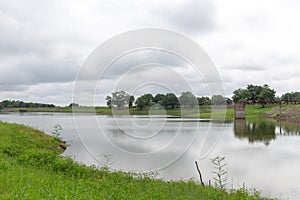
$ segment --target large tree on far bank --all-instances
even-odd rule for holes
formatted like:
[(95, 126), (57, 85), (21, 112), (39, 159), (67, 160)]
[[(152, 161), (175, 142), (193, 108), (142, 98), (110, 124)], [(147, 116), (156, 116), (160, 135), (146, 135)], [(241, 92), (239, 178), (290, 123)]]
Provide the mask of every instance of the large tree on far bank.
[(182, 92), (180, 97), (179, 98), (180, 106), (183, 107), (187, 107), (194, 108), (198, 103), (196, 98), (191, 92), (187, 91), (188, 92)]
[[(130, 95), (127, 93), (121, 90), (121, 91), (112, 92), (111, 102), (111, 106), (113, 107), (117, 107), (115, 108), (120, 109), (128, 106), (129, 104)], [(108, 100), (110, 99), (108, 98), (107, 98)]]

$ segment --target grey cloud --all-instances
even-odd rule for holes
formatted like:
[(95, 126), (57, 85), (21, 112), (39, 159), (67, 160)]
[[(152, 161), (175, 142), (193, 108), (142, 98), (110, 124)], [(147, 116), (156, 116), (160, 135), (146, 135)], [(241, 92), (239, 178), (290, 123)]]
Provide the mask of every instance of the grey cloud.
[(0, 64), (1, 68), (0, 79), (0, 90), (5, 91), (13, 91), (25, 89), (32, 85), (40, 83), (70, 82), (74, 80), (76, 76), (78, 65), (73, 61), (61, 59), (55, 60), (49, 60), (43, 59), (39, 57), (26, 57), (21, 59), (17, 62), (11, 63), (7, 62), (7, 63)]
[(78, 62), (82, 43), (82, 40), (78, 39), (76, 35), (68, 30), (68, 18), (65, 13), (57, 2), (43, 2), (32, 0), (20, 2), (21, 1), (0, 1), (0, 24), (1, 28), (0, 47), (0, 91), (16, 91), (25, 90), (32, 85), (42, 83), (68, 82), (74, 80), (79, 66)]
[(260, 71), (265, 70), (264, 66), (253, 64), (254, 65), (248, 64), (243, 64), (245, 65), (237, 64), (235, 65), (233, 65), (225, 66), (224, 69), (231, 70), (241, 70), (245, 71), (243, 70), (248, 71)]
[[(49, 103), (53, 103), (57, 105), (68, 105), (72, 100), (73, 83), (69, 82), (67, 83), (48, 83), (31, 85), (26, 85), (24, 86), (18, 85), (18, 87), (24, 87), (20, 89), (22, 90), (8, 91), (2, 91), (0, 94), (0, 98), (3, 99), (10, 99), (21, 100), (29, 102), (33, 101), (34, 102)], [(2, 85), (0, 85), (1, 89)]]
[(28, 85), (23, 85), (8, 83), (1, 83), (0, 86), (0, 91), (24, 91), (27, 87), (28, 89)]
[(112, 65), (108, 66), (108, 67), (103, 77), (100, 78), (105, 79), (114, 79), (119, 77), (138, 66), (150, 63), (155, 63), (164, 65), (177, 68), (180, 67), (184, 66), (186, 63), (183, 59), (175, 55), (165, 51), (159, 50), (155, 50), (145, 49), (147, 50), (135, 51), (124, 56), (115, 61)]
[(209, 0), (190, 0), (186, 1), (182, 1), (178, 6), (167, 5), (169, 6), (164, 8), (159, 7), (155, 8), (155, 13), (157, 13), (161, 18), (163, 20), (170, 24), (176, 30), (191, 33), (201, 33), (211, 31), (215, 26), (214, 18), (215, 12), (213, 1)]

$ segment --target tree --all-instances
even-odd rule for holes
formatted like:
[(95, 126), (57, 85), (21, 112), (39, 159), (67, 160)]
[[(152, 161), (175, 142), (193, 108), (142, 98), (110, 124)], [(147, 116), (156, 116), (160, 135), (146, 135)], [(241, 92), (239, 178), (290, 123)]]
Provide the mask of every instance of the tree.
[(79, 104), (75, 103), (71, 103), (71, 105), (70, 103), (68, 107), (79, 107)]
[(154, 98), (152, 94), (148, 93), (149, 94), (144, 94), (143, 97), (144, 95), (147, 100), (147, 102), (148, 106), (149, 106), (151, 102), (152, 102)]
[(236, 103), (239, 102), (246, 102), (251, 99), (251, 92), (250, 94), (249, 90), (240, 88), (236, 90), (232, 93), (234, 94), (232, 98), (234, 100), (232, 101)]
[(294, 92), (295, 103), (296, 102), (298, 102), (299, 104), (300, 100), (300, 92)]
[(209, 97), (205, 97), (201, 96), (203, 97), (197, 97), (198, 105), (200, 106), (204, 106), (211, 105), (211, 99)]
[(227, 105), (231, 105), (233, 102), (233, 100), (227, 97), (224, 97), (224, 101), (225, 101)]
[(112, 107), (117, 107), (117, 109), (119, 109), (124, 108), (124, 107), (129, 105), (129, 101), (130, 95), (127, 93), (123, 91), (117, 91), (112, 93), (111, 104)]
[(144, 107), (148, 106), (149, 103), (147, 98), (144, 94), (143, 96), (137, 98), (137, 101), (136, 99), (135, 103), (138, 109), (142, 110)]
[(286, 93), (282, 95), (281, 100), (285, 102), (285, 103), (296, 102), (294, 103), (298, 102), (299, 104), (300, 100), (300, 92), (290, 92)]
[(145, 94), (143, 95), (137, 99), (135, 103), (139, 109), (143, 109), (144, 107), (151, 106), (153, 99), (154, 99), (152, 94)]
[(187, 107), (194, 108), (198, 103), (196, 98), (191, 92), (187, 91), (188, 92), (182, 92), (180, 97), (179, 98), (180, 106), (183, 107)]
[(226, 102), (225, 98), (221, 95), (213, 95), (212, 98), (212, 105), (225, 105), (226, 103)]
[(110, 109), (112, 104), (112, 100), (111, 96), (106, 96), (105, 101), (106, 99), (106, 104)]
[(163, 106), (166, 108), (170, 107), (173, 108), (177, 107), (179, 106), (179, 102), (178, 99), (175, 94), (171, 93), (167, 93), (165, 96), (165, 98), (163, 102)]
[(246, 89), (248, 90), (250, 94), (250, 98), (249, 100), (253, 103), (257, 103), (258, 101), (258, 97), (262, 90), (262, 87), (260, 86), (249, 84)]
[(275, 97), (276, 91), (273, 89), (269, 88), (269, 87), (266, 83), (262, 88), (262, 89), (258, 96), (258, 102), (263, 106), (261, 107), (265, 107), (266, 104), (270, 103), (275, 102)]
[(159, 104), (163, 106), (163, 102), (164, 102), (166, 97), (165, 96), (164, 94), (156, 94), (153, 99), (153, 102), (157, 104)]
[(135, 98), (132, 94), (132, 96), (130, 96), (129, 101), (129, 108), (132, 108), (133, 106), (134, 100), (135, 102)]
[(51, 104), (40, 103), (26, 102), (21, 101), (17, 100), (5, 100), (1, 102), (0, 103), (2, 106), (2, 108), (21, 108), (38, 107), (55, 107), (55, 105)]

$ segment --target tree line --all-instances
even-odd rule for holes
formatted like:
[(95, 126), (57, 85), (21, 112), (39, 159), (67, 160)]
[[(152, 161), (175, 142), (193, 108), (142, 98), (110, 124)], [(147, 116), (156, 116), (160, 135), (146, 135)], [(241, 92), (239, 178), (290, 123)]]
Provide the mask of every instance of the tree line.
[(276, 95), (276, 91), (266, 84), (262, 85), (263, 86), (249, 84), (246, 88), (240, 88), (234, 91), (233, 94), (234, 94), (232, 98), (233, 102), (243, 102), (249, 104), (261, 104), (263, 108), (264, 107), (268, 104), (281, 103), (300, 103), (300, 92), (289, 92), (284, 94), (280, 97)]
[[(300, 103), (300, 92), (288, 92), (284, 94), (280, 97), (276, 95), (276, 91), (266, 84), (262, 85), (263, 86), (258, 85), (248, 84), (245, 88), (241, 88), (234, 90), (232, 98), (225, 97), (221, 95), (214, 95), (211, 97), (206, 96), (196, 97), (193, 93), (188, 91), (184, 92), (177, 96), (173, 93), (162, 94), (158, 94), (154, 95), (149, 93), (141, 96), (137, 98), (131, 95), (124, 91), (118, 91), (114, 92), (109, 96), (105, 98), (107, 107), (113, 107), (119, 109), (126, 107), (137, 107), (138, 109), (142, 109), (146, 107), (162, 107), (166, 109), (170, 109), (182, 107), (193, 108), (197, 106), (224, 105), (228, 105), (234, 103), (242, 102), (248, 104), (261, 104), (263, 107), (269, 104), (278, 103)], [(0, 103), (0, 109), (11, 108), (21, 108), (56, 107), (54, 104), (34, 103), (32, 102), (25, 102), (17, 100), (5, 100)], [(80, 105), (75, 103), (71, 103), (68, 107), (77, 107)]]
[(149, 93), (141, 96), (136, 99), (133, 95), (131, 95), (124, 91), (117, 91), (110, 94), (112, 95), (105, 98), (106, 102), (106, 105), (111, 108), (112, 107), (119, 109), (126, 107), (133, 107), (135, 103), (135, 106), (140, 110), (146, 107), (162, 107), (166, 109), (172, 109), (182, 107), (190, 108), (194, 108), (198, 106), (219, 105), (230, 104), (233, 102), (228, 98), (224, 97), (221, 95), (213, 95), (212, 98), (207, 97), (203, 96), (201, 97), (197, 97), (189, 91), (182, 92), (180, 96), (176, 96), (174, 93), (160, 94), (153, 95)]
[(126, 107), (134, 107), (134, 104), (138, 109), (142, 109), (146, 107), (162, 107), (166, 109), (170, 109), (182, 107), (191, 108), (198, 106), (223, 105), (227, 105), (235, 103), (242, 102), (248, 104), (260, 104), (264, 107), (269, 104), (280, 103), (300, 103), (300, 92), (289, 92), (284, 94), (280, 97), (276, 95), (276, 91), (266, 84), (262, 85), (263, 86), (258, 85), (248, 84), (246, 88), (241, 88), (234, 90), (232, 98), (225, 97), (221, 95), (213, 95), (211, 98), (207, 96), (197, 97), (189, 91), (183, 92), (178, 97), (174, 93), (160, 94), (155, 95), (148, 93), (141, 96), (136, 99), (133, 95), (131, 95), (124, 91), (118, 91), (114, 92), (109, 96), (105, 98), (107, 107), (113, 107), (119, 109)]
[(55, 105), (53, 104), (36, 103), (30, 102), (26, 102), (15, 100), (5, 100), (1, 102), (0, 103), (0, 109), (9, 108), (30, 108), (47, 107), (55, 107)]

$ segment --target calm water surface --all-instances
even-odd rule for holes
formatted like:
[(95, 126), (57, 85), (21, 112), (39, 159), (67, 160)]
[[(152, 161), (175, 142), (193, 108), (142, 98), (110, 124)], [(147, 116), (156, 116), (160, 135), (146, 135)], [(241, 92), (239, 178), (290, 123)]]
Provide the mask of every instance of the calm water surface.
[(159, 177), (168, 180), (191, 179), (198, 180), (198, 175), (194, 163), (197, 159), (206, 183), (213, 178), (211, 159), (217, 156), (225, 156), (228, 164), (228, 188), (240, 188), (245, 183), (248, 188), (257, 188), (266, 196), (277, 197), (281, 199), (300, 199), (300, 188), (299, 184), (300, 178), (300, 142), (299, 131), (270, 123), (263, 122), (257, 123), (249, 123), (242, 120), (223, 124), (215, 122), (192, 119), (184, 119), (160, 117), (149, 118), (145, 116), (112, 118), (108, 116), (97, 116), (86, 114), (75, 115), (62, 113), (11, 113), (7, 114), (0, 114), (0, 120), (10, 122), (29, 125), (50, 134), (54, 125), (58, 123), (63, 127), (62, 136), (70, 145), (63, 155), (70, 156), (81, 163), (102, 165), (108, 161), (104, 158), (104, 154), (111, 156), (111, 168), (143, 172), (155, 170), (159, 172)]

